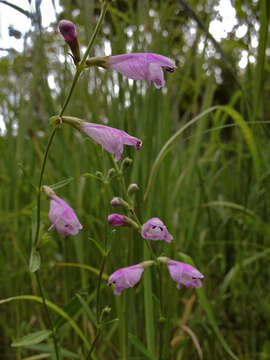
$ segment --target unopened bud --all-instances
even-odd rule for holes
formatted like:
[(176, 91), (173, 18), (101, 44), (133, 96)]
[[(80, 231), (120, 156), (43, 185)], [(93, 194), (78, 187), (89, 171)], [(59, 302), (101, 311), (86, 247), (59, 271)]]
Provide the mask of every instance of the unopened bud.
[(124, 171), (125, 170), (132, 164), (133, 160), (129, 158), (125, 158), (122, 162), (121, 167), (121, 171)]
[(108, 224), (114, 226), (131, 226), (135, 229), (138, 230), (139, 226), (136, 222), (131, 219), (130, 218), (120, 214), (114, 213), (115, 214), (110, 214), (108, 217)]
[(114, 207), (120, 206), (121, 204), (120, 198), (119, 197), (115, 197), (111, 200), (110, 204)]
[(137, 184), (135, 183), (131, 184), (130, 184), (128, 188), (128, 195), (130, 196), (132, 195), (139, 190), (139, 188)]
[(116, 169), (112, 168), (110, 169), (109, 169), (107, 174), (107, 178), (110, 179), (114, 176), (116, 171), (114, 170)]
[(59, 24), (59, 30), (67, 43), (69, 45), (70, 49), (72, 52), (74, 63), (76, 64), (81, 61), (80, 50), (80, 46), (77, 37), (77, 33), (75, 25), (70, 21), (68, 20), (61, 20)]
[(126, 201), (119, 197), (115, 197), (111, 200), (110, 204), (114, 207), (120, 206), (124, 208), (129, 209), (130, 207), (130, 206)]

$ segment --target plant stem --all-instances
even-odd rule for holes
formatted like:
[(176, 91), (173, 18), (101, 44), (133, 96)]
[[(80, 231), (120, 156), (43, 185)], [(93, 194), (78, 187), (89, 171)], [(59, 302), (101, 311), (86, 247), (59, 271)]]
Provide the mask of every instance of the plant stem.
[(97, 324), (100, 325), (101, 306), (100, 297), (100, 292), (102, 277), (106, 260), (107, 255), (103, 256), (103, 259), (101, 267), (99, 274), (97, 289), (97, 312), (96, 314)]
[(80, 75), (84, 68), (85, 62), (91, 50), (94, 43), (96, 37), (100, 29), (108, 7), (108, 2), (109, 1), (105, 0), (103, 4), (103, 5), (99, 19), (91, 38), (88, 45), (83, 57), (81, 61), (77, 66), (76, 72), (69, 92), (67, 96), (63, 106), (59, 114), (60, 118), (62, 116), (69, 102), (76, 84), (78, 80)]
[[(108, 7), (108, 2), (105, 0), (102, 9), (101, 14), (93, 34), (90, 40), (89, 44), (81, 61), (78, 65), (76, 72), (73, 79), (72, 84), (63, 106), (59, 114), (60, 118), (63, 114), (70, 100), (80, 75), (83, 70), (86, 59), (93, 45), (95, 39), (99, 31)], [(34, 248), (36, 249), (38, 245), (40, 228), (40, 211), (41, 193), (41, 189), (43, 177), (48, 156), (48, 154), (57, 130), (57, 128), (55, 127), (50, 137), (44, 156), (41, 169), (39, 183), (37, 199), (37, 221), (35, 237), (34, 242)], [(43, 300), (43, 304), (48, 320), (50, 328), (51, 327), (55, 350), (57, 360), (59, 359), (59, 355), (58, 351), (57, 342), (54, 331), (53, 326), (45, 300), (42, 289), (41, 284), (37, 270), (35, 274), (38, 284), (40, 293)], [(100, 275), (102, 277), (103, 268)], [(100, 283), (99, 288), (98, 294), (100, 291)], [(94, 344), (90, 347), (92, 348)], [(91, 350), (89, 353), (91, 354)]]
[(37, 248), (39, 236), (40, 226), (40, 206), (41, 192), (41, 188), (43, 177), (44, 172), (48, 155), (51, 145), (57, 130), (57, 128), (54, 128), (54, 129), (49, 139), (49, 140), (44, 156), (41, 169), (39, 182), (37, 200), (37, 223), (35, 237), (34, 244), (34, 248)]
[(86, 360), (92, 359), (92, 356), (91, 355), (93, 351), (98, 340), (101, 333), (100, 327), (99, 329), (98, 327), (95, 338), (94, 339), (90, 349), (86, 357)]
[(50, 317), (49, 310), (46, 304), (46, 303), (40, 280), (39, 275), (37, 270), (35, 273), (39, 289), (40, 295), (41, 295), (44, 308), (48, 322), (50, 330), (51, 330), (54, 344), (56, 359), (58, 360), (60, 359), (58, 349), (57, 339), (55, 333), (55, 332), (52, 321)]

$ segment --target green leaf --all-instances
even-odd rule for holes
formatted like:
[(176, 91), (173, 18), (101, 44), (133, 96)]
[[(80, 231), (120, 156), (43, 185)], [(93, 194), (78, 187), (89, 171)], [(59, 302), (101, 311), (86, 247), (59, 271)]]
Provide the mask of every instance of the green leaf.
[(33, 249), (32, 249), (30, 258), (29, 267), (30, 272), (34, 273), (35, 272), (40, 268), (41, 263), (41, 259), (40, 254), (37, 250)]
[(42, 330), (23, 336), (23, 337), (12, 342), (11, 346), (14, 347), (20, 347), (38, 344), (46, 339), (50, 336), (52, 332), (49, 330)]
[(56, 183), (52, 185), (49, 185), (49, 187), (53, 190), (55, 190), (63, 187), (67, 185), (73, 181), (75, 179), (72, 177), (65, 179)]
[[(206, 313), (209, 321), (216, 335), (224, 349), (231, 358), (235, 360), (239, 360), (239, 359), (231, 350), (220, 331), (216, 321), (214, 315), (212, 308), (202, 288), (197, 288), (199, 289), (196, 289), (200, 302)], [(183, 253), (179, 253), (179, 254), (184, 261), (190, 264), (195, 267), (194, 263), (191, 257)]]
[[(89, 347), (90, 349), (90, 344), (87, 338), (86, 337), (72, 318), (63, 310), (58, 306), (50, 301), (46, 299), (45, 298), (46, 305), (61, 316), (66, 320), (67, 320), (70, 325), (73, 329), (79, 336), (82, 340), (88, 349)], [(0, 304), (6, 303), (9, 302), (16, 300), (26, 300), (35, 301), (39, 303), (43, 303), (43, 301), (41, 297), (30, 295), (22, 295), (18, 296), (15, 296), (0, 300)]]
[(142, 353), (146, 356), (147, 359), (155, 360), (156, 358), (155, 356), (148, 351), (140, 340), (134, 335), (130, 333), (129, 332), (128, 337), (129, 341)]
[(240, 128), (242, 131), (244, 137), (249, 148), (250, 152), (254, 165), (255, 170), (257, 177), (259, 177), (260, 171), (260, 161), (258, 152), (254, 138), (250, 128), (246, 122), (243, 118), (242, 115), (235, 110), (229, 106), (221, 106), (220, 109), (221, 110), (227, 113), (235, 122)]

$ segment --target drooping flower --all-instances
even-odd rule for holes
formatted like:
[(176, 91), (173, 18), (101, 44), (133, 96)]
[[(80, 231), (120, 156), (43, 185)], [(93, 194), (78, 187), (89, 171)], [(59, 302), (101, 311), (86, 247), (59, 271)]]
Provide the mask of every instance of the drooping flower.
[(126, 216), (120, 214), (114, 213), (115, 214), (110, 214), (108, 217), (108, 224), (114, 226), (123, 226), (127, 225), (126, 220), (127, 219)]
[(47, 186), (43, 186), (44, 191), (50, 198), (50, 204), (49, 217), (52, 222), (52, 224), (49, 229), (50, 231), (54, 226), (58, 230), (59, 234), (64, 237), (68, 235), (75, 235), (83, 228), (79, 221), (73, 209), (62, 199), (56, 195), (52, 189)]
[(201, 279), (205, 278), (204, 277), (197, 269), (192, 266), (192, 265), (177, 261), (169, 259), (167, 264), (169, 272), (173, 280), (177, 282), (177, 287), (180, 288), (182, 284), (189, 288), (200, 288), (202, 285)]
[(167, 242), (171, 242), (173, 239), (172, 235), (169, 233), (166, 227), (162, 221), (159, 218), (156, 217), (149, 219), (146, 223), (142, 225), (141, 234), (143, 238), (153, 240), (164, 240)]
[(80, 46), (77, 37), (77, 33), (75, 25), (70, 21), (68, 20), (61, 20), (59, 23), (59, 30), (62, 35), (69, 46), (72, 52), (75, 64), (79, 62), (81, 58), (80, 53)]
[(159, 54), (153, 53), (132, 53), (128, 54), (124, 54), (112, 56), (109, 56), (106, 62), (106, 66), (119, 72), (123, 75), (129, 78), (136, 80), (146, 80), (149, 87), (151, 82), (152, 80), (156, 88), (164, 87), (165, 83), (164, 76), (162, 68), (163, 66), (168, 72), (173, 72), (175, 68), (175, 61), (165, 56)]
[(122, 293), (120, 292), (126, 288), (129, 288), (134, 286), (140, 281), (144, 268), (142, 264), (136, 264), (138, 265), (134, 265), (119, 269), (112, 274), (110, 276), (108, 280), (108, 285), (110, 285), (114, 284), (114, 294), (119, 295)]
[(142, 145), (142, 141), (139, 139), (130, 135), (124, 131), (104, 125), (100, 124), (84, 122), (83, 120), (80, 125), (81, 130), (83, 131), (95, 141), (102, 145), (103, 148), (109, 152), (115, 154), (115, 162), (122, 158), (123, 148), (124, 145), (129, 145), (134, 146), (138, 151)]

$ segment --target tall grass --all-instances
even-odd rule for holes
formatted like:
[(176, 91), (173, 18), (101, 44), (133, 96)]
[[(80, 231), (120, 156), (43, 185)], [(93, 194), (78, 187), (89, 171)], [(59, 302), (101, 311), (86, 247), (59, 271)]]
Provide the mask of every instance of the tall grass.
[[(205, 359), (228, 359), (231, 351), (240, 360), (266, 359), (270, 357), (269, 326), (270, 320), (268, 271), (269, 253), (269, 172), (270, 154), (268, 121), (269, 69), (266, 58), (269, 6), (267, 0), (262, 0), (252, 9), (260, 24), (258, 52), (255, 65), (249, 63), (245, 70), (240, 71), (235, 60), (238, 54), (230, 50), (230, 43), (223, 42), (226, 58), (215, 59), (207, 56), (207, 39), (203, 52), (197, 50), (202, 35), (208, 37), (203, 28), (197, 28), (193, 44), (187, 44), (183, 34), (193, 15), (176, 2), (124, 1), (111, 3), (99, 38), (91, 55), (103, 54), (105, 40), (110, 42), (113, 54), (126, 52), (128, 43), (134, 51), (153, 51), (176, 59), (178, 67), (174, 74), (166, 74), (166, 89), (146, 88), (145, 83), (131, 81), (114, 72), (92, 69), (85, 71), (79, 81), (65, 114), (96, 122), (106, 121), (111, 126), (124, 129), (129, 133), (142, 139), (143, 147), (138, 153), (126, 146), (125, 155), (133, 158), (133, 164), (125, 171), (126, 183), (137, 183), (140, 189), (135, 196), (136, 211), (142, 222), (153, 216), (162, 218), (175, 238), (171, 246), (153, 244), (157, 253), (179, 260), (192, 261), (205, 276), (203, 291), (178, 290), (166, 271), (162, 270), (164, 300), (163, 309), (165, 316), (162, 359), (198, 359), (201, 350)], [(47, 199), (41, 198), (42, 280), (61, 344), (64, 358), (79, 359), (84, 355), (84, 342), (92, 343), (96, 333), (96, 286), (103, 255), (98, 245), (110, 238), (112, 251), (107, 259), (103, 276), (101, 304), (112, 308), (107, 320), (115, 320), (104, 327), (92, 358), (99, 359), (137, 359), (154, 358), (159, 348), (159, 304), (155, 297), (145, 293), (144, 285), (151, 284), (154, 294), (158, 293), (158, 277), (149, 269), (145, 270), (144, 279), (136, 288), (126, 290), (119, 299), (106, 284), (106, 279), (115, 269), (140, 262), (148, 252), (139, 235), (122, 228), (113, 233), (107, 225), (107, 216), (112, 210), (109, 202), (113, 196), (123, 195), (115, 178), (108, 184), (100, 181), (96, 175), (97, 170), (106, 175), (113, 164), (110, 156), (88, 138), (65, 126), (57, 133), (49, 155), (43, 183), (51, 185), (72, 177), (57, 193), (75, 208), (84, 228), (75, 238), (61, 239), (56, 231), (46, 232), (49, 225)], [(17, 298), (0, 304), (1, 355), (3, 359), (49, 358), (52, 348), (50, 341), (26, 347), (10, 347), (11, 343), (29, 333), (46, 329), (36, 282), (29, 272), (28, 263), (31, 247), (31, 227), (42, 158), (51, 130), (48, 118), (60, 111), (71, 84), (74, 69), (67, 54), (62, 64), (57, 56), (66, 52), (55, 25), (54, 32), (36, 30), (28, 35), (32, 41), (21, 54), (11, 52), (0, 60), (0, 78), (2, 89), (0, 105), (8, 131), (0, 138), (1, 153), (0, 168), (1, 299)], [(77, 23), (82, 44), (86, 45), (95, 26), (100, 9), (100, 2), (79, 1), (80, 15), (74, 16), (74, 4), (68, 3), (62, 16)], [(197, 9), (196, 2), (190, 4), (206, 26), (213, 15), (206, 2), (202, 2), (203, 9)], [(54, 76), (56, 88), (51, 91), (47, 78), (49, 74)], [(221, 68), (222, 84), (216, 82), (215, 67)], [(244, 17), (248, 25), (252, 29), (252, 21)]]

